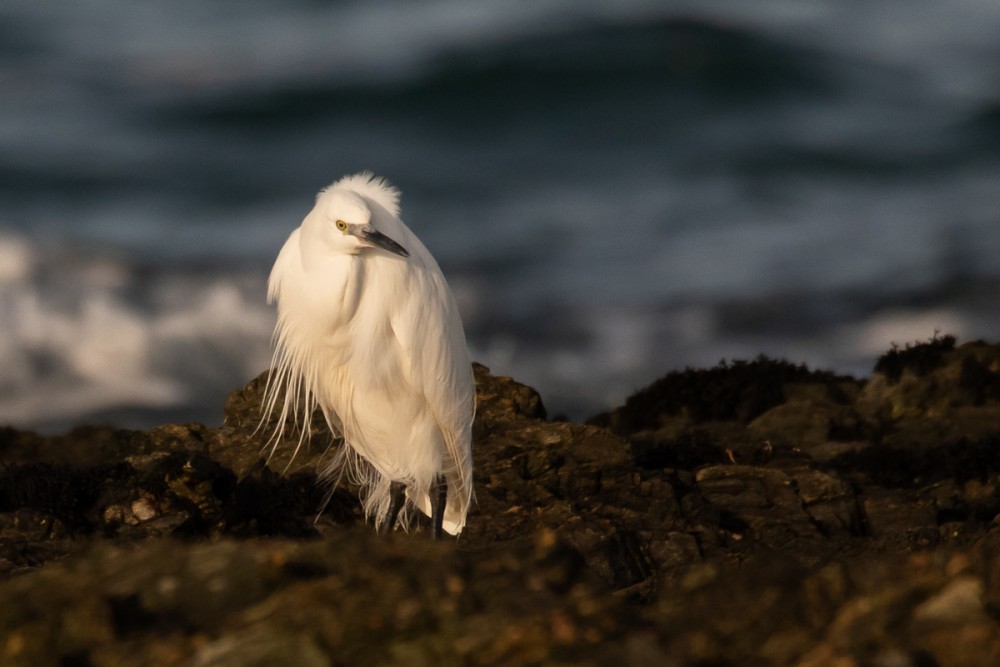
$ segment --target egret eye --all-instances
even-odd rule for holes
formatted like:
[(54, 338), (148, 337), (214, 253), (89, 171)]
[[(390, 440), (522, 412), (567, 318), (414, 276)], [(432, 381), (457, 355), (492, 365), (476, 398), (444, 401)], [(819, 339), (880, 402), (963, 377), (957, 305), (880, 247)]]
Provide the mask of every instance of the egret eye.
[(342, 232), (346, 233), (348, 229), (348, 224), (341, 220), (337, 220), (335, 224), (338, 230)]

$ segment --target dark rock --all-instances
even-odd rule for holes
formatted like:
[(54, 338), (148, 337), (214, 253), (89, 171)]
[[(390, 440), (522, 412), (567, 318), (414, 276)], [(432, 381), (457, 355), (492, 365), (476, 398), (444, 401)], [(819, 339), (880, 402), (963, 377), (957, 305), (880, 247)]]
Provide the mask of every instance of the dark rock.
[(773, 360), (762, 356), (751, 362), (740, 361), (722, 362), (712, 370), (688, 369), (682, 372), (673, 372), (627, 399), (625, 405), (608, 414), (596, 416), (590, 422), (609, 428), (623, 436), (659, 427), (663, 418), (680, 415), (695, 423), (710, 421), (730, 421), (749, 422), (769, 409), (786, 401), (789, 384), (818, 386), (822, 393), (837, 399), (844, 399), (842, 384), (851, 384), (853, 379), (826, 372), (811, 371), (804, 366)]
[(956, 337), (949, 335), (939, 337), (935, 334), (930, 341), (917, 344), (908, 344), (901, 350), (895, 343), (888, 352), (879, 357), (875, 366), (875, 372), (884, 375), (891, 385), (899, 381), (904, 371), (908, 371), (918, 376), (923, 376), (941, 366), (944, 354), (955, 349)]
[(851, 558), (806, 570), (782, 557), (753, 559), (737, 570), (715, 570), (690, 582), (683, 596), (663, 596), (655, 613), (661, 648), (671, 655), (684, 656), (686, 664), (752, 664), (809, 666), (883, 664), (985, 665), (1000, 664), (1000, 627), (986, 610), (985, 579), (989, 566), (976, 554)]
[(474, 362), (473, 367), (477, 390), (476, 415), (475, 426), (479, 432), (520, 419), (546, 419), (546, 412), (540, 396), (534, 389), (518, 383), (506, 376), (493, 376), (488, 367)]
[(588, 425), (549, 421), (537, 391), (475, 365), (478, 399), (474, 436), (477, 502), (458, 541), (428, 540), (426, 526), (381, 538), (363, 524), (355, 490), (345, 483), (332, 494), (318, 473), (332, 448), (343, 446), (319, 412), (297, 418), (260, 412), (267, 372), (228, 397), (223, 428), (169, 424), (146, 432), (87, 426), (54, 438), (3, 428), (0, 435), (0, 664), (444, 664), (996, 665), (1000, 658), (1000, 445), (1000, 347), (980, 342), (959, 346), (945, 337), (887, 353), (866, 382), (763, 358), (668, 375)]
[(1000, 432), (1000, 350), (998, 346), (979, 342), (967, 343), (956, 348), (952, 337), (946, 337), (907, 350), (911, 353), (918, 353), (916, 368), (892, 366), (893, 375), (878, 372), (867, 382), (857, 401), (857, 408), (862, 417), (880, 428), (878, 437), (882, 442), (910, 447), (936, 446), (946, 441), (980, 437)]

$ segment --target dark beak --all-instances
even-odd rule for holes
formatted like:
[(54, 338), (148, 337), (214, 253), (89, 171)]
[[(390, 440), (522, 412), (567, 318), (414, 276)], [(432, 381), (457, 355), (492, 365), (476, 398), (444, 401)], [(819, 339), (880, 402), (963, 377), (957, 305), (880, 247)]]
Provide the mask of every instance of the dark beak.
[(409, 257), (408, 251), (395, 241), (377, 230), (369, 227), (361, 229), (360, 236), (366, 243), (403, 257)]

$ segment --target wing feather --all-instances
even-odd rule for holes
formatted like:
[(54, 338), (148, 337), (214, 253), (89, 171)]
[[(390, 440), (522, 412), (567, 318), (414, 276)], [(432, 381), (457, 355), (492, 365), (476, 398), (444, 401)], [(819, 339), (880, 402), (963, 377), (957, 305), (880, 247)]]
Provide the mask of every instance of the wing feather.
[(414, 386), (423, 396), (441, 433), (445, 449), (442, 470), (449, 482), (449, 511), (445, 514), (454, 532), (460, 531), (471, 500), (472, 490), (471, 429), (475, 406), (475, 392), (471, 363), (461, 322), (455, 301), (442, 275), (436, 265), (421, 267), (411, 273), (413, 292), (425, 298), (408, 299), (391, 319), (392, 329), (409, 362), (409, 368), (405, 370)]

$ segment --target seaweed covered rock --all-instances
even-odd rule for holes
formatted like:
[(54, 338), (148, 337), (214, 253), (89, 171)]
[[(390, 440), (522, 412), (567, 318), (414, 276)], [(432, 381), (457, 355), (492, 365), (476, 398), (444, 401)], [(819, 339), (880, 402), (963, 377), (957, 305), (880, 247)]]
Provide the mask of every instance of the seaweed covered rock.
[(866, 382), (766, 358), (668, 374), (614, 410), (583, 424), (549, 421), (536, 391), (476, 364), (477, 402), (474, 442), (476, 504), (458, 541), (429, 541), (425, 523), (381, 539), (363, 522), (355, 490), (345, 483), (334, 491), (317, 475), (332, 448), (344, 446), (319, 414), (261, 418), (266, 372), (229, 396), (222, 428), (176, 423), (141, 432), (88, 426), (54, 437), (0, 428), (0, 649), (0, 664), (495, 664), (499, 663), (787, 665), (874, 664), (998, 665), (998, 624), (992, 611), (1000, 602), (1000, 421), (996, 421), (1000, 346), (978, 342), (959, 346), (947, 337), (887, 352)]
[(817, 393), (843, 402), (845, 389), (856, 383), (852, 378), (821, 371), (813, 371), (804, 366), (761, 356), (752, 361), (723, 362), (711, 369), (690, 369), (670, 373), (629, 397), (623, 406), (611, 412), (591, 419), (591, 423), (599, 424), (626, 435), (659, 427), (665, 420), (679, 416), (694, 424), (706, 422), (731, 421), (748, 422), (806, 389), (815, 389)]
[(997, 346), (978, 341), (955, 347), (955, 337), (945, 336), (919, 344), (891, 350), (879, 359), (875, 373), (866, 384), (857, 402), (859, 412), (869, 421), (881, 426), (880, 439), (883, 443), (905, 446), (933, 446), (947, 440), (979, 437), (1000, 431), (1000, 351)]

